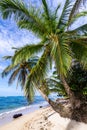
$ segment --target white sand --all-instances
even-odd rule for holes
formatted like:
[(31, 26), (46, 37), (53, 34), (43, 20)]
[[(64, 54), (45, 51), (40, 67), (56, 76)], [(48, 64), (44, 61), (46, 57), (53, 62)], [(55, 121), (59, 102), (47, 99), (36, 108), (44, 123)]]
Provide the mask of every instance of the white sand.
[(74, 121), (72, 121), (69, 119), (60, 117), (60, 115), (54, 111), (53, 111), (51, 107), (46, 107), (48, 108), (43, 108), (38, 110), (34, 112), (23, 116), (17, 119), (16, 119), (10, 123), (7, 123), (9, 124), (2, 126), (4, 127), (0, 127), (0, 130), (87, 130), (87, 124), (83, 123), (79, 123)]
[(67, 118), (63, 118), (57, 113), (56, 113), (50, 117), (49, 118), (49, 122), (50, 120), (53, 124), (53, 127), (49, 130), (87, 130), (87, 124), (74, 121)]

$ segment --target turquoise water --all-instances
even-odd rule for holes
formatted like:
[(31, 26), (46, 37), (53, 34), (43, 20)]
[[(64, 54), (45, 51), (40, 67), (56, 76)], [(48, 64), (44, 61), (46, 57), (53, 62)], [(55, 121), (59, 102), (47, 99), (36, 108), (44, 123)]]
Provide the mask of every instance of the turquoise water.
[[(28, 113), (34, 112), (36, 110), (40, 109), (40, 106), (45, 107), (49, 105), (41, 96), (35, 96), (34, 101), (32, 104), (29, 104), (26, 98), (22, 96), (11, 96), (7, 97), (0, 97), (0, 126), (1, 126), (12, 121), (13, 119), (13, 115), (15, 114), (22, 113), (24, 115)], [(56, 96), (57, 95), (50, 95), (49, 97), (54, 100), (57, 98), (61, 98)]]
[[(29, 104), (26, 98), (22, 96), (9, 96), (7, 97), (0, 97), (0, 113), (12, 110), (18, 108), (28, 106)], [(34, 102), (30, 105), (45, 103), (44, 102), (46, 101), (40, 96), (35, 96)]]
[(34, 101), (32, 104), (29, 104), (26, 98), (22, 96), (12, 96), (8, 97), (0, 97), (0, 126), (1, 126), (12, 121), (13, 119), (13, 115), (15, 114), (22, 113), (22, 115), (24, 115), (28, 113), (34, 112), (36, 110), (40, 109), (40, 106), (44, 107), (48, 105), (48, 103), (40, 96), (35, 96)]

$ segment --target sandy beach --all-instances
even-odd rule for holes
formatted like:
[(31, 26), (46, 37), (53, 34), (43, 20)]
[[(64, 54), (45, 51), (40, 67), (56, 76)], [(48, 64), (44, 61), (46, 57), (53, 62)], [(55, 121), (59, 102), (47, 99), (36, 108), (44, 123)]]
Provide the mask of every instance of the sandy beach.
[(47, 108), (42, 108), (38, 110), (34, 111), (36, 112), (30, 113), (28, 114), (13, 120), (13, 121), (5, 125), (0, 127), (0, 130), (87, 130), (87, 124), (74, 121), (73, 121), (69, 119), (60, 117), (60, 115), (54, 111), (51, 107), (45, 107)]

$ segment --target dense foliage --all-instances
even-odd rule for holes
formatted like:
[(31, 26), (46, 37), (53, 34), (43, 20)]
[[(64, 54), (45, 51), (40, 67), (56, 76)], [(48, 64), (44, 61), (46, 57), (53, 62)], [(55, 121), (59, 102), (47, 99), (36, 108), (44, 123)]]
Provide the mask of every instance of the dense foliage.
[(75, 95), (79, 97), (79, 98), (83, 98), (84, 96), (87, 97), (87, 70), (85, 70), (81, 64), (77, 62), (76, 61), (72, 67), (71, 71), (69, 71), (67, 79), (67, 81), (72, 90), (74, 91)]
[(12, 66), (15, 66), (22, 63), (23, 61), (27, 62), (31, 57), (36, 55), (41, 52), (41, 56), (40, 56), (38, 61), (35, 66), (33, 66), (30, 72), (27, 77), (26, 81), (24, 85), (25, 93), (28, 98), (32, 96), (32, 100), (34, 95), (33, 91), (36, 86), (39, 89), (43, 81), (49, 73), (50, 69), (54, 63), (59, 76), (66, 92), (68, 96), (72, 101), (72, 105), (75, 100), (74, 94), (69, 85), (67, 81), (66, 83), (66, 78), (69, 70), (70, 70), (73, 58), (74, 59), (78, 59), (78, 60), (86, 69), (87, 65), (87, 24), (84, 24), (71, 30), (70, 28), (72, 24), (74, 24), (78, 19), (82, 17), (87, 16), (87, 11), (85, 11), (81, 10), (76, 12), (82, 1), (83, 0), (76, 0), (74, 3), (73, 0), (66, 0), (61, 14), (59, 15), (61, 7), (60, 4), (55, 7), (51, 6), (50, 2), (45, 1), (47, 0), (42, 0), (40, 1), (42, 6), (41, 7), (36, 5), (36, 7), (32, 4), (33, 5), (29, 4), (28, 5), (24, 2), (20, 0), (1, 0), (0, 3), (0, 12), (3, 18), (3, 19), (14, 18), (14, 19), (17, 23), (18, 27), (22, 29), (23, 28), (33, 32), (33, 34), (37, 36), (40, 40), (40, 42), (35, 44), (32, 43), (20, 48), (17, 50), (12, 58)]

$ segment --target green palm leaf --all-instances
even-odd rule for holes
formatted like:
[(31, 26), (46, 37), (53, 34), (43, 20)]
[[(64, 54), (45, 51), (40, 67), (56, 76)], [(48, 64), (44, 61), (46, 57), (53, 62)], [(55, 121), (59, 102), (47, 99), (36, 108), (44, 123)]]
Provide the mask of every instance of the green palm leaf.
[(18, 78), (17, 81), (17, 87), (18, 85), (19, 84), (20, 84), (22, 89), (23, 89), (26, 81), (27, 76), (29, 72), (26, 68), (22, 68), (19, 70), (19, 74), (17, 78)]
[(17, 68), (17, 64), (16, 66), (12, 64), (8, 66), (3, 70), (2, 74), (1, 72), (2, 78), (9, 75), (13, 70)]
[[(42, 78), (43, 80), (46, 75), (47, 75), (49, 63), (49, 57), (50, 57), (48, 49), (46, 49), (41, 57), (38, 61), (37, 63), (32, 69), (29, 75), (28, 75), (26, 83), (24, 89), (25, 87), (25, 92), (26, 96), (29, 96), (30, 98), (31, 94), (30, 94), (28, 89), (33, 90), (35, 89), (33, 87), (37, 88), (38, 89), (39, 89), (42, 82)], [(33, 99), (33, 95), (34, 96), (33, 94), (32, 97), (29, 99)], [(34, 91), (33, 93), (34, 94)]]
[(76, 0), (74, 4), (70, 14), (69, 17), (68, 23), (70, 23), (71, 19), (76, 15), (80, 6), (83, 1), (83, 3), (87, 0)]
[(69, 21), (68, 26), (69, 26), (79, 19), (80, 18), (84, 16), (87, 16), (87, 11), (82, 11), (84, 12), (81, 12), (77, 14)]
[(69, 17), (69, 15), (71, 11), (72, 7), (72, 5), (70, 0), (66, 0), (64, 5), (62, 13), (58, 22), (58, 27), (56, 28), (62, 28), (66, 27), (67, 21)]
[(17, 77), (19, 73), (20, 68), (19, 68), (15, 70), (14, 71), (11, 75), (8, 82), (9, 84), (9, 85), (13, 83)]
[(42, 2), (44, 10), (45, 14), (44, 12), (45, 18), (46, 20), (50, 20), (50, 11), (48, 6), (46, 0), (42, 0)]
[(84, 43), (83, 40), (75, 40), (77, 41), (73, 41), (71, 44), (71, 48), (74, 53), (74, 57), (80, 61), (83, 65), (85, 67), (87, 67), (87, 44)]
[(5, 60), (12, 59), (12, 56), (4, 56), (3, 59)]
[[(32, 6), (33, 7), (29, 6), (29, 7), (25, 4), (23, 3), (25, 2), (18, 0), (20, 1), (16, 0), (4, 0), (0, 1), (0, 9), (2, 13), (2, 15), (4, 19), (11, 18), (11, 17), (14, 13), (14, 17), (17, 22), (19, 26), (19, 27), (28, 29), (29, 27), (35, 34), (37, 29), (38, 34), (42, 34), (47, 31), (46, 30), (46, 29), (42, 21), (40, 20), (43, 18), (39, 17), (41, 16), (39, 11), (38, 13), (38, 9), (36, 12), (36, 8)], [(28, 28), (22, 23), (25, 22), (25, 23), (28, 22)], [(33, 29), (33, 27), (34, 26), (35, 29)], [(30, 25), (34, 25), (32, 26)]]
[[(29, 59), (28, 60), (27, 62), (25, 61), (22, 62), (17, 64), (18, 65), (15, 65), (11, 63), (11, 65), (10, 65), (4, 69), (2, 73), (2, 77), (4, 77), (11, 73), (9, 80), (9, 84), (12, 84), (15, 80), (16, 78), (17, 80), (17, 87), (19, 82), (20, 86), (21, 84), (22, 89), (23, 89), (27, 76), (30, 72), (31, 71), (31, 67), (32, 69), (36, 64), (38, 60), (38, 57), (33, 57)], [(6, 58), (6, 60), (8, 56), (9, 57), (8, 55)], [(12, 58), (11, 56), (11, 58), (10, 61)]]
[(71, 20), (73, 16), (77, 13), (78, 9), (78, 8), (82, 2), (84, 0), (76, 0), (73, 7), (69, 16), (69, 18), (68, 22), (70, 23)]
[[(34, 34), (38, 36), (38, 34), (40, 38), (42, 35), (42, 34), (46, 35), (46, 30), (43, 24), (43, 30), (42, 27), (40, 27), (40, 21), (39, 24), (36, 25), (35, 23), (31, 22), (30, 22), (27, 20), (20, 20), (17, 24), (22, 30), (23, 28), (28, 30), (32, 30), (32, 32), (36, 33)], [(37, 34), (37, 31), (39, 27), (40, 29), (39, 30)], [(42, 23), (41, 24), (42, 26)]]
[(58, 41), (53, 43), (52, 45), (52, 49), (51, 54), (55, 62), (57, 70), (60, 75), (62, 75), (62, 74), (66, 76), (67, 72), (67, 70), (69, 70), (71, 65), (72, 57), (72, 53), (68, 44), (66, 43), (68, 43), (68, 39), (66, 38), (65, 40), (62, 36), (62, 39)]
[(26, 84), (25, 85), (24, 89), (24, 93), (27, 98), (29, 102), (33, 102), (35, 93), (36, 86), (32, 83), (34, 82), (31, 82), (31, 78), (29, 77)]
[(32, 56), (36, 54), (42, 50), (43, 48), (44, 50), (44, 44), (40, 43), (39, 44), (33, 45), (27, 45), (19, 49), (15, 54), (12, 59), (13, 63), (16, 64), (20, 63), (22, 61), (26, 61)]
[[(64, 87), (60, 80), (58, 76), (53, 74), (52, 76), (45, 79), (46, 81), (46, 83), (50, 93), (55, 92), (59, 94), (60, 95), (65, 96), (66, 94)], [(56, 73), (57, 73), (57, 72), (56, 71)]]
[[(51, 8), (48, 4), (46, 0), (42, 0), (43, 7), (42, 10), (40, 8), (31, 6), (27, 6), (23, 1), (19, 0), (1, 0), (0, 3), (0, 10), (2, 15), (5, 19), (13, 17), (16, 21), (19, 27), (27, 29), (37, 35), (41, 41), (40, 43), (36, 44), (27, 45), (21, 48), (17, 48), (14, 55), (12, 59), (11, 65), (7, 67), (3, 75), (4, 75), (6, 71), (7, 75), (8, 73), (13, 72), (11, 76), (10, 80), (12, 83), (14, 79), (15, 81), (16, 75), (18, 78), (18, 82), (22, 85), (26, 95), (31, 101), (33, 100), (35, 88), (40, 89), (40, 84), (41, 85), (47, 87), (46, 84), (43, 85), (43, 81), (45, 77), (49, 74), (48, 71), (50, 68), (50, 63), (52, 66), (53, 62), (56, 67), (57, 72), (59, 75), (61, 79), (61, 81), (64, 85), (64, 89), (70, 98), (70, 99), (73, 98), (73, 94), (74, 95), (66, 81), (66, 79), (67, 73), (71, 66), (72, 60), (74, 58), (76, 58), (83, 63), (84, 63), (84, 66), (87, 66), (87, 48), (86, 46), (87, 36), (85, 35), (87, 30), (85, 25), (75, 29), (75, 30), (70, 31), (68, 30), (67, 32), (67, 29), (71, 23), (73, 23), (79, 18), (87, 15), (87, 11), (76, 14), (74, 18), (71, 18), (72, 12), (74, 7), (76, 6), (73, 7), (71, 0), (66, 0), (63, 10), (59, 19), (58, 14), (59, 4), (56, 9)], [(40, 51), (42, 55), (40, 56), (38, 61), (31, 67), (29, 64), (25, 65), (25, 62), (29, 62), (29, 59), (39, 53)], [(51, 83), (56, 87), (51, 90), (55, 89), (59, 91), (62, 89), (58, 88), (57, 89), (57, 84), (53, 82)], [(27, 71), (28, 69), (28, 74), (27, 81), (26, 79)], [(42, 91), (46, 92), (44, 88), (42, 88), (41, 87)], [(20, 69), (18, 73), (18, 71), (19, 67)], [(70, 20), (69, 22), (67, 21)], [(26, 84), (25, 83), (26, 80)]]

